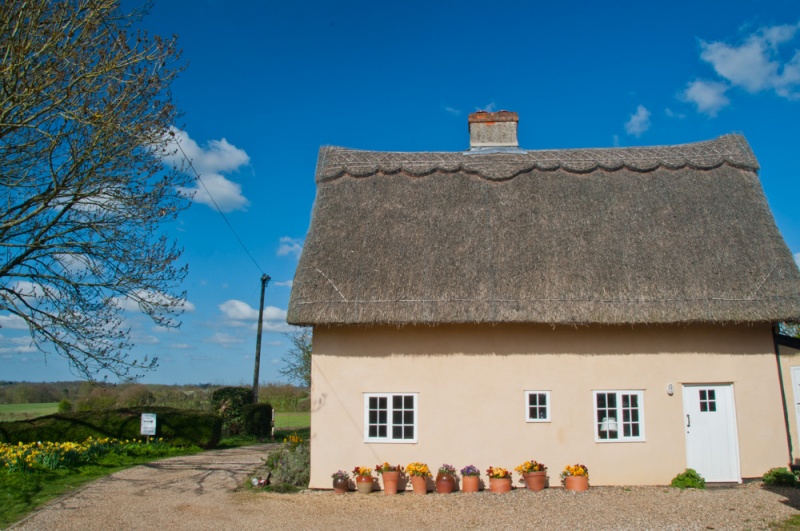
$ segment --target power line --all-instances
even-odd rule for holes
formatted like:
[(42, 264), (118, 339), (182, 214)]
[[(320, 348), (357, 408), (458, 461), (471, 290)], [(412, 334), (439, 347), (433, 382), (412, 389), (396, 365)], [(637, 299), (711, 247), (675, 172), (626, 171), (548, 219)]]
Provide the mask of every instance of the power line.
[(205, 191), (208, 195), (217, 211), (220, 215), (244, 251), (259, 271), (265, 276), (265, 273), (248, 249), (226, 216), (223, 212), (203, 181), (200, 175), (194, 167), (192, 162), (188, 157), (182, 148), (178, 139), (173, 131), (169, 131), (169, 133), (175, 140), (175, 144), (180, 151), (184, 159)]

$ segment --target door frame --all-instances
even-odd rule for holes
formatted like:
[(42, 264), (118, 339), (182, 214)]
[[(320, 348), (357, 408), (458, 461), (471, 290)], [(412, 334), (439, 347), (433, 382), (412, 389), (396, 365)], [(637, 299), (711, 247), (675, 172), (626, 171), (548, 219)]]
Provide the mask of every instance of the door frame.
[(686, 417), (687, 413), (686, 409), (687, 391), (692, 388), (712, 387), (728, 389), (728, 404), (727, 411), (728, 423), (731, 428), (728, 432), (728, 437), (731, 444), (731, 461), (734, 477), (727, 479), (715, 479), (706, 481), (723, 483), (732, 482), (742, 483), (739, 445), (738, 426), (735, 402), (734, 386), (732, 382), (714, 382), (698, 383), (692, 382), (690, 383), (682, 383), (682, 399), (684, 435), (685, 439), (686, 462), (686, 466), (690, 468), (689, 459), (689, 439), (686, 432)]

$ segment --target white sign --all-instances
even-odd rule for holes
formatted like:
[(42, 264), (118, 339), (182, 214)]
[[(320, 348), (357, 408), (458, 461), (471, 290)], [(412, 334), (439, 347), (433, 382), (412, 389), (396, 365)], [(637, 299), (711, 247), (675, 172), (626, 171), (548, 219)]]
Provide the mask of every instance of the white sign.
[(156, 435), (156, 414), (142, 413), (141, 416), (141, 435), (153, 436)]

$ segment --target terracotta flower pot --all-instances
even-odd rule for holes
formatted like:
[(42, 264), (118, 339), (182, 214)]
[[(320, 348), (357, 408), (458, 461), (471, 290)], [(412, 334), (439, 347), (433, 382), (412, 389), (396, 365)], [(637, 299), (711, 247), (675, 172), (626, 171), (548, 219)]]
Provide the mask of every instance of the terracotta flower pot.
[(335, 493), (339, 494), (343, 494), (349, 491), (349, 478), (333, 478), (333, 488)]
[(480, 488), (480, 480), (479, 476), (462, 476), (461, 483), (461, 492), (474, 493), (479, 492)]
[(545, 487), (546, 477), (546, 471), (539, 471), (535, 472), (531, 472), (523, 474), (523, 478), (526, 484), (526, 487), (530, 490), (536, 492), (543, 490)]
[(412, 489), (415, 494), (427, 494), (427, 478), (423, 476), (411, 476)]
[(512, 490), (512, 478), (490, 478), (490, 491), (496, 493), (506, 493)]
[(455, 476), (452, 474), (438, 473), (435, 482), (436, 492), (440, 494), (448, 494), (453, 492), (455, 485)]
[(389, 495), (393, 495), (397, 493), (400, 475), (400, 471), (386, 471), (381, 473), (382, 477), (384, 494)]
[(372, 492), (373, 488), (373, 484), (374, 478), (371, 476), (356, 476), (356, 483), (357, 491), (362, 494), (368, 494)]
[(588, 477), (582, 476), (566, 476), (564, 484), (565, 484), (565, 489), (568, 490), (578, 492), (583, 492), (589, 489)]

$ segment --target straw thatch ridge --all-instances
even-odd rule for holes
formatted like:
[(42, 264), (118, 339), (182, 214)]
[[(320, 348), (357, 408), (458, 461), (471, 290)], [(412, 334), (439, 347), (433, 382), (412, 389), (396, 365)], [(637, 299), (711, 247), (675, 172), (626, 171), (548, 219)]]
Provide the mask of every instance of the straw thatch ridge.
[(757, 176), (758, 164), (744, 137), (730, 134), (713, 141), (684, 145), (641, 148), (531, 151), (522, 153), (381, 153), (325, 147), (320, 153), (316, 179), (318, 190), (310, 228), (294, 280), (287, 321), (297, 325), (484, 323), (515, 322), (562, 324), (605, 324), (769, 322), (800, 319), (800, 272), (774, 223)]

